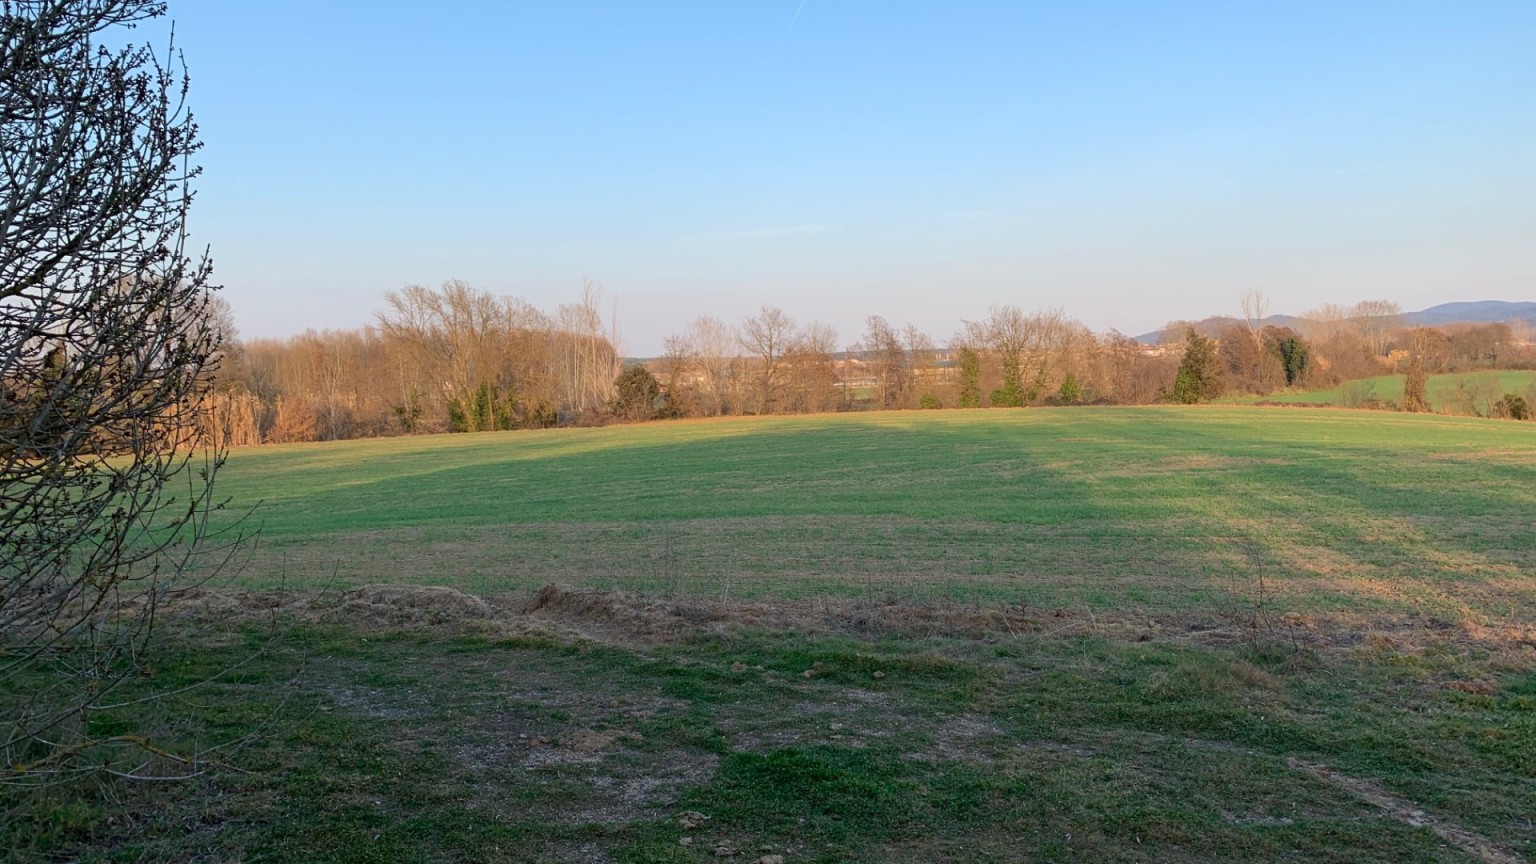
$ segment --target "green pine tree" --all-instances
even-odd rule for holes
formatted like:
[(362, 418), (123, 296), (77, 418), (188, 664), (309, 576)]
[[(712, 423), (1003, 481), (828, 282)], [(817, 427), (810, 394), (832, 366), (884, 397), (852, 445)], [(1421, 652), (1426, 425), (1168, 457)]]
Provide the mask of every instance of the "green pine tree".
[(1186, 405), (1209, 401), (1220, 395), (1224, 387), (1220, 360), (1213, 340), (1203, 336), (1190, 327), (1186, 336), (1186, 350), (1178, 371), (1172, 394), (1172, 400)]
[(1074, 374), (1068, 373), (1064, 379), (1059, 389), (1058, 396), (1061, 401), (1068, 404), (1076, 403), (1081, 399), (1082, 391), (1080, 386)]

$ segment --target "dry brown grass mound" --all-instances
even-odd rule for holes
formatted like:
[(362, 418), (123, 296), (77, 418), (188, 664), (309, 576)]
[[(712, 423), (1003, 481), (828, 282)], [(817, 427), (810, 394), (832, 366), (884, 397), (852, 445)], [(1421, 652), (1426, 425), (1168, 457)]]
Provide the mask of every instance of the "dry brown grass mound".
[(340, 592), (268, 591), (264, 592), (197, 589), (179, 593), (163, 602), (162, 609), (170, 618), (205, 625), (237, 625), (299, 622), (343, 625), (364, 632), (429, 631), (445, 635), (476, 634), (495, 636), (529, 635), (554, 636), (549, 627), (520, 615), (511, 615), (482, 598), (443, 586), (368, 585)]
[(750, 602), (651, 596), (606, 589), (581, 589), (551, 583), (534, 594), (519, 593), (483, 598), (446, 587), (380, 584), (335, 593), (192, 590), (164, 604), (173, 617), (211, 624), (238, 624), (292, 621), (342, 625), (368, 632), (419, 630), (447, 635), (474, 634), (495, 637), (532, 636), (561, 639), (580, 638), (609, 643), (657, 643), (746, 629), (895, 638), (955, 638), (988, 641), (1028, 635), (1091, 635), (1119, 641), (1158, 639), (1217, 645), (1257, 641), (1281, 642), (1316, 650), (1364, 650), (1388, 642), (1402, 652), (1430, 644), (1522, 653), (1536, 650), (1536, 633), (1529, 628), (1491, 627), (1468, 618), (1462, 621), (1348, 614), (1266, 617), (1234, 612), (1144, 613), (1095, 613), (1087, 609), (1047, 609), (1019, 605), (853, 598)]

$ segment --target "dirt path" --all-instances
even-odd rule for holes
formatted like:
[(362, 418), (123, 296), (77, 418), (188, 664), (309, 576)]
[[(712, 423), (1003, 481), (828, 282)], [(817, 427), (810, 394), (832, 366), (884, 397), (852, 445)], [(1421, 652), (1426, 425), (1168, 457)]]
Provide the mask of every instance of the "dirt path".
[(1525, 864), (1522, 858), (1499, 847), (1486, 837), (1456, 825), (1444, 822), (1414, 807), (1410, 803), (1388, 792), (1375, 782), (1342, 774), (1322, 765), (1291, 758), (1287, 761), (1293, 769), (1305, 772), (1342, 789), (1375, 806), (1394, 818), (1412, 827), (1427, 827), (1448, 842), (1489, 864)]

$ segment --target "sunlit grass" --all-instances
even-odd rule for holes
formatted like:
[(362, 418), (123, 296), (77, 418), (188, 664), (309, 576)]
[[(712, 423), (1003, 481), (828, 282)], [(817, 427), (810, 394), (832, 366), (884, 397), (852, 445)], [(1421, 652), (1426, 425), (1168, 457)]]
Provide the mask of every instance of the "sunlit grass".
[[(1532, 392), (1536, 390), (1536, 371), (1500, 370), (1427, 376), (1426, 396), (1433, 410), (1451, 413), (1463, 412), (1467, 404), (1480, 413), (1486, 414), (1491, 403), (1499, 400), (1504, 394), (1514, 394), (1529, 399)], [(1404, 375), (1385, 375), (1347, 382), (1332, 388), (1273, 394), (1265, 396), (1236, 396), (1229, 400), (1235, 404), (1250, 404), (1261, 401), (1282, 403), (1355, 407), (1368, 400), (1401, 403), (1404, 386)]]
[(407, 582), (494, 592), (551, 582), (758, 596), (895, 591), (919, 595), (1018, 599), (1038, 603), (1183, 607), (1251, 593), (1260, 574), (1292, 604), (1313, 608), (1408, 609), (1524, 605), (1517, 578), (1536, 569), (1536, 426), (1474, 419), (1293, 409), (1149, 407), (882, 413), (661, 423), (604, 428), (387, 439), (236, 451), (219, 480), (235, 509), (255, 504), (262, 538), (242, 579), (252, 586)]

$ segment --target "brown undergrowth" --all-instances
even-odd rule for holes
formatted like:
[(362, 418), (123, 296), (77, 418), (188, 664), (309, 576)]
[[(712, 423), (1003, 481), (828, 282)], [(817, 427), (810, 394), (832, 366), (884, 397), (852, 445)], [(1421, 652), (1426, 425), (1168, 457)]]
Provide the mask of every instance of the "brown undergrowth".
[(759, 602), (659, 596), (549, 584), (537, 591), (481, 597), (446, 587), (370, 585), (339, 592), (196, 590), (166, 605), (172, 615), (206, 621), (245, 623), (279, 619), (345, 625), (363, 632), (423, 630), (445, 635), (472, 634), (507, 637), (581, 638), (611, 644), (663, 643), (740, 630), (790, 631), (810, 635), (849, 635), (865, 638), (946, 638), (992, 640), (1026, 636), (1086, 636), (1132, 642), (1164, 640), (1214, 646), (1261, 642), (1307, 650), (1357, 649), (1413, 653), (1428, 646), (1520, 654), (1536, 653), (1536, 625), (1518, 620), (1480, 620), (1468, 609), (1460, 617), (1342, 612), (1268, 614), (1260, 607), (1182, 612), (1129, 610), (1109, 613), (1082, 608), (1045, 608), (1014, 604), (982, 604), (910, 599), (828, 598)]

